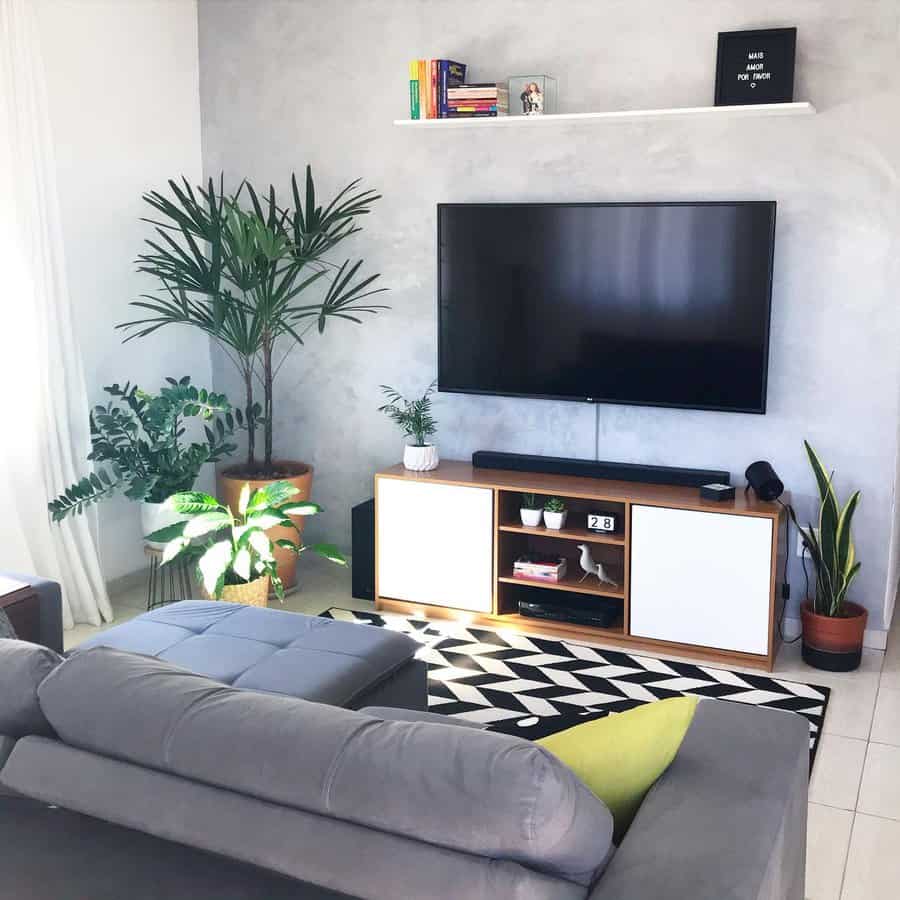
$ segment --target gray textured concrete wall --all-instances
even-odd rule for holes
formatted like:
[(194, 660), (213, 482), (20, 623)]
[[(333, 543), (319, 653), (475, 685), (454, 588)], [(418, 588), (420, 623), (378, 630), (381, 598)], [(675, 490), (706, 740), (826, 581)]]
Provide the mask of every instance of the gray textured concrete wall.
[[(691, 0), (489, 0), (310, 0), (303, 2), (200, 0), (200, 63), (205, 171), (285, 187), (290, 173), (311, 161), (324, 195), (358, 176), (385, 195), (351, 249), (383, 276), (392, 310), (360, 327), (340, 322), (293, 354), (280, 379), (277, 452), (310, 461), (317, 469), (315, 496), (328, 510), (310, 530), (349, 542), (349, 506), (371, 495), (372, 472), (401, 458), (402, 438), (378, 412), (380, 382), (418, 391), (436, 375), (435, 204), (441, 201), (538, 200), (776, 199), (778, 208), (768, 415), (759, 416), (608, 406), (599, 409), (600, 456), (612, 460), (729, 468), (739, 479), (750, 460), (768, 457), (784, 479), (804, 516), (811, 511), (814, 487), (800, 443), (807, 436), (836, 470), (839, 491), (863, 490), (856, 537), (863, 568), (853, 596), (871, 610), (871, 627), (880, 628), (888, 573), (898, 406), (897, 181), (899, 144), (898, 6), (894, 0), (760, 2)], [(414, 57), (448, 57), (470, 63), (473, 80), (499, 79), (518, 72), (548, 72), (559, 77), (561, 112), (711, 104), (718, 30), (789, 25), (800, 27), (795, 97), (814, 101), (820, 114), (811, 118), (563, 124), (537, 129), (418, 130), (395, 128), (391, 120), (407, 116), (407, 61)], [(442, 455), (464, 459), (476, 448), (593, 457), (595, 409), (575, 403), (443, 395), (437, 400)], [(217, 385), (238, 396), (238, 382), (221, 356), (214, 361)], [(793, 556), (794, 607), (802, 590), (802, 575)]]

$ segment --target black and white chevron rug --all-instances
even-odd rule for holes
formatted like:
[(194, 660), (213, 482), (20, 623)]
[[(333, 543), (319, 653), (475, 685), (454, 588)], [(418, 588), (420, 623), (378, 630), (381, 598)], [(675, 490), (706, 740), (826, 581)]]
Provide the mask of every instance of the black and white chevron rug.
[(656, 700), (685, 695), (719, 699), (790, 711), (801, 715), (809, 721), (811, 764), (817, 748), (831, 690), (826, 687), (784, 680), (761, 674), (746, 674), (699, 664), (665, 660), (534, 636), (510, 630), (415, 618), (389, 613), (380, 614), (331, 608), (322, 616), (405, 632), (423, 644), (417, 656), (428, 664), (429, 706), (433, 711), (477, 721), (498, 732), (536, 739), (578, 724)]

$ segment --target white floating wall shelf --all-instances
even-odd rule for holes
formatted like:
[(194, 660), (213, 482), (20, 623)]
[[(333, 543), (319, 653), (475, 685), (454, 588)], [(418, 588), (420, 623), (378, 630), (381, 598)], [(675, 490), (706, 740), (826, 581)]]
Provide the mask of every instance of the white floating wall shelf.
[(716, 106), (613, 111), (605, 112), (549, 114), (540, 116), (517, 116), (429, 119), (403, 119), (394, 121), (394, 125), (404, 127), (429, 128), (501, 127), (507, 126), (525, 128), (548, 126), (559, 123), (616, 122), (660, 119), (699, 118), (711, 119), (774, 116), (803, 116), (816, 114), (816, 108), (809, 102), (784, 103), (725, 106)]

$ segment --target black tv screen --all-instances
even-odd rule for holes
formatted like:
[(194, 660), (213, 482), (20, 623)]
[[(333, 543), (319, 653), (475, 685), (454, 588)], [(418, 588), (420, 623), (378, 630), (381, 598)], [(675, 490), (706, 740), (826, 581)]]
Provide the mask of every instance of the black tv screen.
[(438, 212), (439, 390), (760, 413), (765, 412), (771, 287), (776, 203), (772, 202), (717, 202), (709, 203), (475, 204), (440, 204)]

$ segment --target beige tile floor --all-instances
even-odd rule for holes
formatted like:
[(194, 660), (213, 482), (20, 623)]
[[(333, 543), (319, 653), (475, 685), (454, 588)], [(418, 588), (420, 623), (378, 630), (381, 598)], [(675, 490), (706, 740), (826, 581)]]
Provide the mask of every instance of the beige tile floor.
[[(886, 653), (866, 649), (860, 670), (844, 674), (818, 672), (803, 665), (798, 644), (784, 645), (776, 663), (776, 676), (825, 685), (833, 689), (810, 789), (806, 892), (808, 900), (897, 900), (900, 896), (900, 622), (896, 622)], [(300, 588), (286, 599), (285, 608), (314, 615), (331, 606), (371, 610), (371, 605), (351, 598), (349, 572), (315, 558), (302, 561)], [(144, 611), (147, 588), (139, 581), (112, 597), (117, 625)], [(88, 626), (80, 626), (66, 633), (66, 647), (73, 647), (98, 630)]]

